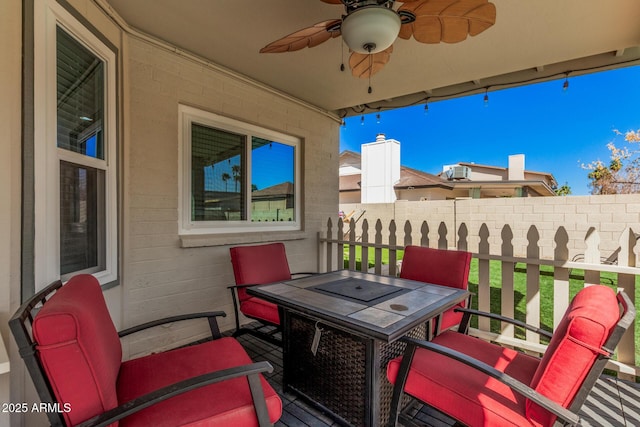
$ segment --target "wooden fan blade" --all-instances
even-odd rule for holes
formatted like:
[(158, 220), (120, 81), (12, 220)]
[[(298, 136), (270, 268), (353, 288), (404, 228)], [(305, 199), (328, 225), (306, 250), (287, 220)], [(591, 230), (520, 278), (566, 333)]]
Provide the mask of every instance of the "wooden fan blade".
[(495, 5), (487, 0), (409, 0), (399, 9), (408, 11), (414, 14), (417, 19), (413, 22), (402, 26), (399, 34), (399, 38), (408, 39), (412, 36), (419, 42), (433, 44), (442, 42), (449, 43), (456, 43), (465, 40), (468, 35), (475, 36), (493, 25), (496, 19), (496, 10)]
[(356, 52), (352, 52), (348, 62), (354, 77), (363, 78), (368, 78), (379, 71), (389, 62), (391, 54), (393, 50), (393, 46), (391, 46), (387, 49), (377, 53), (369, 55)]
[(341, 25), (341, 19), (334, 19), (321, 22), (310, 27), (299, 30), (269, 44), (261, 49), (259, 53), (278, 53), (296, 51), (308, 47), (314, 47), (330, 39), (339, 36), (341, 33), (339, 29), (331, 31), (327, 29)]
[(331, 4), (343, 4), (342, 0), (320, 0), (323, 2)]

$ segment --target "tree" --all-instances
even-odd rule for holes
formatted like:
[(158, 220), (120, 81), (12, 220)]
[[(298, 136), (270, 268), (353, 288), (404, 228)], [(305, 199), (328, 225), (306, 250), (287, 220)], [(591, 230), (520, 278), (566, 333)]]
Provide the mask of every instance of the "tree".
[(232, 169), (233, 178), (235, 182), (235, 192), (238, 192), (238, 185), (240, 181), (241, 177), (241, 170), (240, 165), (234, 165), (233, 164)]
[(616, 130), (616, 136), (620, 136), (624, 135), (624, 140), (630, 145), (619, 148), (614, 141), (610, 141), (607, 145), (610, 155), (610, 159), (607, 165), (600, 160), (593, 161), (586, 165), (582, 165), (583, 169), (590, 170), (587, 175), (590, 180), (591, 193), (595, 195), (608, 194), (627, 194), (640, 192), (640, 149), (631, 145), (640, 143), (640, 130), (636, 131), (629, 131), (624, 134)]
[(232, 178), (231, 177), (228, 173), (224, 172), (223, 174), (222, 172), (221, 178), (225, 183), (225, 192), (228, 192), (228, 180)]
[(555, 190), (556, 195), (561, 196), (567, 196), (572, 194), (572, 191), (570, 186), (565, 181), (565, 184), (559, 187), (553, 189)]

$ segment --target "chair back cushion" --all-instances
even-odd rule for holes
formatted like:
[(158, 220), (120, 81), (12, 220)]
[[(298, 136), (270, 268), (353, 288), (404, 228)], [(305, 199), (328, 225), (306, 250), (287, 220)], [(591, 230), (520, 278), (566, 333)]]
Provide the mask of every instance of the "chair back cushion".
[(33, 322), (33, 333), (40, 359), (55, 395), (60, 404), (69, 404), (72, 410), (64, 414), (67, 425), (73, 425), (113, 408), (118, 405), (116, 386), (122, 355), (120, 340), (109, 313), (98, 281), (92, 275), (76, 275), (54, 294), (38, 313)]
[[(291, 274), (286, 255), (284, 243), (272, 243), (272, 244), (249, 246), (230, 247), (230, 252), (236, 285), (251, 284), (266, 284), (291, 279)], [(251, 297), (245, 293), (245, 289), (238, 289), (238, 296), (241, 302), (246, 300)]]
[(410, 245), (405, 248), (400, 277), (411, 280), (463, 289), (467, 289), (471, 256), (470, 252), (454, 250), (444, 250)]
[[(533, 377), (529, 386), (564, 407), (569, 407), (596, 360), (601, 347), (607, 340), (620, 318), (620, 311), (615, 291), (603, 285), (593, 285), (583, 289), (575, 296), (559, 324)], [(527, 401), (526, 416), (536, 425), (549, 426), (555, 421), (555, 416), (531, 401)]]

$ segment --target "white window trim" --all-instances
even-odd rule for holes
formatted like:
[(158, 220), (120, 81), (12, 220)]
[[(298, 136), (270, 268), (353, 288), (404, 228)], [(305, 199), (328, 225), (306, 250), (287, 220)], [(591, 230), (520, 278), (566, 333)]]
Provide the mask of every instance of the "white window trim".
[[(250, 232), (295, 231), (301, 230), (301, 140), (296, 137), (250, 124), (185, 105), (179, 105), (179, 169), (178, 173), (179, 213), (179, 236), (237, 233)], [(192, 123), (200, 124), (231, 132), (248, 136), (246, 147), (246, 172), (245, 182), (251, 182), (251, 136), (259, 137), (294, 146), (294, 185), (295, 217), (293, 221), (281, 222), (253, 222), (249, 220), (239, 221), (191, 221), (191, 133)], [(247, 211), (251, 213), (251, 192), (247, 190), (246, 195), (245, 206), (249, 207)]]
[[(65, 160), (105, 171), (105, 269), (93, 274), (102, 285), (115, 281), (118, 275), (117, 220), (116, 119), (116, 55), (110, 49), (54, 0), (34, 0), (34, 180), (35, 194), (34, 207), (35, 211), (34, 274), (36, 292), (60, 277), (60, 161)], [(105, 160), (91, 158), (57, 147), (56, 134), (57, 113), (56, 108), (56, 29), (58, 25), (103, 61), (105, 66), (105, 104), (103, 132)]]

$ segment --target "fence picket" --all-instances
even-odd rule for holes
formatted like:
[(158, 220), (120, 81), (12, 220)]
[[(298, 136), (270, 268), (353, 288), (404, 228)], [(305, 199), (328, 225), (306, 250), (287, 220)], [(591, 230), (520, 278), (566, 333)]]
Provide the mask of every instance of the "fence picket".
[[(527, 258), (534, 261), (534, 262), (526, 264), (526, 323), (540, 327), (541, 323), (540, 314), (540, 265), (535, 263), (540, 258), (540, 251), (539, 242), (540, 238), (539, 233), (536, 227), (533, 224), (529, 229), (527, 235)], [(530, 342), (539, 343), (540, 339), (539, 334), (526, 330), (526, 339)]]
[[(556, 267), (554, 270), (554, 292), (553, 331), (556, 329), (569, 304), (569, 269), (565, 267)], [(565, 264), (568, 258), (568, 235), (564, 227), (560, 226), (556, 232), (554, 239), (556, 246), (554, 253), (554, 260)]]
[(361, 272), (367, 272), (369, 267), (368, 256), (368, 246), (369, 238), (368, 231), (369, 233), (368, 226), (368, 222), (366, 218), (362, 221), (362, 229), (361, 240), (362, 244), (361, 251)]
[[(490, 302), (490, 261), (488, 257), (490, 253), (490, 247), (489, 240), (490, 234), (487, 225), (483, 223), (480, 228), (479, 233), (480, 239), (478, 252), (480, 256), (487, 255), (487, 259), (483, 257), (478, 259), (478, 309), (482, 311), (489, 312), (491, 311)], [(489, 331), (490, 329), (490, 320), (487, 318), (480, 318), (478, 321), (478, 328), (482, 330)]]
[[(506, 260), (513, 258), (513, 233), (509, 225), (504, 225), (501, 234), (502, 243), (501, 248), (501, 253), (503, 257), (501, 269), (501, 314), (510, 318), (514, 318), (514, 309), (516, 301), (515, 297), (514, 280), (514, 262)], [(502, 322), (501, 329), (503, 336), (514, 338), (514, 329), (513, 324)]]

